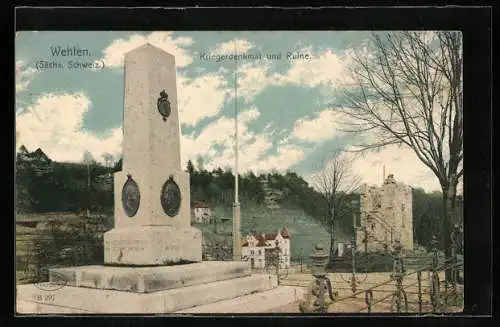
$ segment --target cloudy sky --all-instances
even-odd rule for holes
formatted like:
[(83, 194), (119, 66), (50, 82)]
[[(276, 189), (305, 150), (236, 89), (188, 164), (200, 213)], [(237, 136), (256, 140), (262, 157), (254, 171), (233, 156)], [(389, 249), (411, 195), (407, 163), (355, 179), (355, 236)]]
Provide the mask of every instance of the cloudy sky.
[[(123, 54), (147, 42), (175, 55), (177, 67), (177, 83), (182, 134), (182, 161), (203, 157), (205, 168), (234, 167), (234, 151), (233, 144), (235, 103), (239, 111), (240, 163), (242, 171), (293, 170), (307, 178), (313, 173), (322, 169), (333, 156), (343, 155), (344, 150), (355, 143), (355, 135), (342, 133), (336, 124), (339, 117), (335, 110), (340, 104), (340, 86), (345, 83), (346, 69), (353, 49), (362, 46), (370, 32), (293, 32), (19, 32), (16, 37), (16, 116), (17, 146), (23, 144), (31, 151), (40, 147), (55, 161), (82, 161), (84, 151), (90, 151), (97, 161), (104, 162), (103, 153), (112, 153), (117, 159), (121, 155), (123, 104)], [(408, 149), (389, 148), (356, 158), (352, 167), (368, 184), (381, 184), (384, 164), (386, 174), (393, 173), (397, 180), (431, 191), (439, 189), (436, 178)], [(236, 44), (237, 53), (261, 54), (261, 59), (250, 58), (238, 60), (209, 60), (201, 58), (204, 53), (232, 54)], [(51, 51), (58, 46), (65, 48), (73, 46), (89, 50), (89, 57), (56, 57)], [(68, 69), (68, 61), (95, 62), (104, 63), (104, 69)], [(64, 68), (36, 69), (40, 61), (63, 63)], [(292, 60), (286, 57), (288, 52), (307, 54), (307, 58)], [(282, 59), (266, 59), (266, 54), (280, 54)], [(237, 73), (237, 99), (235, 102), (235, 70)]]

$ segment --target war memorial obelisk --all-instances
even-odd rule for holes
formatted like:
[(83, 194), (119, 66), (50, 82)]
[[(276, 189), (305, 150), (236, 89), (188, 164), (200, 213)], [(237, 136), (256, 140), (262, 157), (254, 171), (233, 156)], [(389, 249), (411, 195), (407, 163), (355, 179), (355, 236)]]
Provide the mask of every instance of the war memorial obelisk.
[(144, 45), (125, 55), (125, 90), (124, 94), (123, 155), (122, 171), (114, 174), (115, 210), (115, 228), (104, 235), (104, 259), (106, 264), (125, 265), (164, 265), (183, 262), (198, 262), (202, 260), (202, 233), (191, 226), (189, 174), (181, 169), (180, 129), (177, 102), (175, 57), (151, 45)]
[(290, 287), (278, 287), (276, 276), (265, 274), (252, 274), (249, 261), (202, 261), (202, 232), (191, 226), (189, 174), (181, 170), (180, 126), (177, 99), (175, 57), (152, 45), (146, 44), (125, 54), (123, 144), (123, 158), (122, 171), (114, 174), (115, 218), (115, 227), (104, 234), (104, 265), (57, 268), (49, 268), (49, 282), (35, 284), (17, 285), (17, 311), (21, 313), (63, 313), (68, 314), (91, 313), (165, 313), (258, 312), (296, 300), (299, 291)]

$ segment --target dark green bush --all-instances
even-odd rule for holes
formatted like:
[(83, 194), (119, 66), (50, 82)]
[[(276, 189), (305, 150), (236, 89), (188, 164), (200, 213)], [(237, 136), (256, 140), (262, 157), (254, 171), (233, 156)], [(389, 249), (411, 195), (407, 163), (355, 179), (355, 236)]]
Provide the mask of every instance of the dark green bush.
[[(390, 253), (376, 252), (371, 253), (357, 253), (355, 257), (355, 267), (357, 272), (388, 272), (392, 271), (393, 267), (393, 258)], [(347, 253), (342, 257), (338, 258), (328, 267), (330, 271), (337, 272), (352, 272), (352, 257), (351, 253)]]
[(102, 233), (96, 232), (88, 229), (84, 223), (80, 224), (73, 224), (55, 225), (35, 235), (33, 241), (34, 245), (34, 249), (31, 255), (33, 262), (32, 266), (34, 270), (31, 275), (33, 279), (29, 282), (39, 282), (48, 280), (48, 269), (55, 267), (63, 267), (87, 265), (99, 264), (103, 264), (104, 260), (103, 256), (104, 254)]

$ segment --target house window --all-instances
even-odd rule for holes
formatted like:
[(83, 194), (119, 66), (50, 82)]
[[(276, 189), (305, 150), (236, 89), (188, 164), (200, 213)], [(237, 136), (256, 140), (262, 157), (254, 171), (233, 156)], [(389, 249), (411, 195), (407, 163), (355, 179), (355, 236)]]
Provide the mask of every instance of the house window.
[(253, 255), (254, 254), (254, 250), (252, 250), (249, 252)]

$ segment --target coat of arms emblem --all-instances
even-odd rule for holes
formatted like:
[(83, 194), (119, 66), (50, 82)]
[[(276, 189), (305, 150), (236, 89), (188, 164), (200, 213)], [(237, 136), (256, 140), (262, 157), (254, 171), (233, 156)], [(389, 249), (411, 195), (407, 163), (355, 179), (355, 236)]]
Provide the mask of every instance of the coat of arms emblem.
[(171, 105), (169, 100), (168, 99), (168, 95), (165, 91), (165, 90), (160, 91), (160, 96), (157, 101), (157, 107), (159, 112), (162, 116), (163, 117), (163, 121), (166, 121), (169, 116), (171, 112)]

